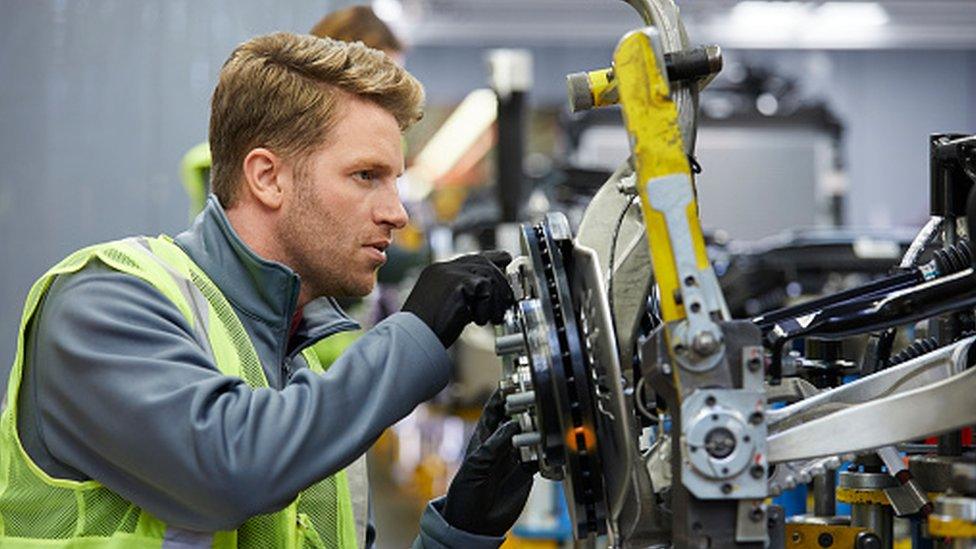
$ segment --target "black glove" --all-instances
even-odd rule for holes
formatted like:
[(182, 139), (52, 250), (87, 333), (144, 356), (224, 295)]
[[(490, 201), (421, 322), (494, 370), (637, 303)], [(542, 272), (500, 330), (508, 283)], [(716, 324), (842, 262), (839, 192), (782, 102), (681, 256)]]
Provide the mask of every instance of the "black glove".
[(453, 344), (467, 324), (473, 321), (480, 325), (502, 322), (505, 312), (514, 302), (513, 292), (502, 269), (513, 259), (505, 251), (489, 251), (481, 254), (467, 255), (448, 262), (434, 263), (422, 271), (402, 310), (416, 315), (429, 326), (446, 348)]
[(516, 420), (508, 420), (504, 408), (504, 397), (501, 391), (496, 391), (486, 404), (475, 431), (469, 441), (465, 457), (448, 490), (443, 509), (444, 519), (453, 527), (474, 534), (499, 537), (510, 530), (521, 513), (529, 495), (536, 465), (522, 464), (519, 459), (519, 451), (512, 445), (511, 438), (521, 430)]

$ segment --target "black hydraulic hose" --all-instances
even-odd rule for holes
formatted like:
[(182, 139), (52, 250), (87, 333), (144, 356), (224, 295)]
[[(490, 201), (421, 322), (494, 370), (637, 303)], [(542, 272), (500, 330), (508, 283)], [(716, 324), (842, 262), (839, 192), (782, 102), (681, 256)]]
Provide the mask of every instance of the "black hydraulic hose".
[(949, 312), (973, 307), (976, 303), (976, 275), (972, 267), (962, 271), (941, 277), (911, 288), (903, 289), (881, 295), (849, 300), (803, 317), (784, 319), (765, 334), (764, 343), (773, 353), (769, 373), (773, 383), (778, 383), (782, 374), (782, 350), (788, 341), (799, 337), (814, 336), (824, 339), (838, 339), (866, 332), (881, 330)]
[(867, 298), (889, 294), (898, 290), (912, 287), (928, 280), (963, 270), (972, 264), (974, 254), (970, 242), (966, 240), (948, 248), (936, 251), (932, 260), (922, 266), (910, 268), (884, 278), (828, 296), (781, 309), (753, 318), (753, 322), (765, 333), (773, 329), (777, 324), (786, 319), (803, 317), (830, 307), (838, 306), (849, 301), (860, 302)]

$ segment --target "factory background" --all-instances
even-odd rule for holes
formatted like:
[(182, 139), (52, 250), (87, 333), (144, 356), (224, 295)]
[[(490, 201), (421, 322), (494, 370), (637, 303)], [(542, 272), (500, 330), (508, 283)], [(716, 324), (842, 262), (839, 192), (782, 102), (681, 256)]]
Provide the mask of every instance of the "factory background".
[[(188, 199), (179, 180), (179, 161), (188, 148), (206, 138), (209, 97), (221, 64), (233, 46), (251, 36), (276, 30), (304, 31), (325, 12), (354, 2), (298, 0), (285, 3), (174, 0), (167, 2), (3, 0), (5, 15), (0, 21), (0, 164), (0, 254), (5, 259), (0, 274), (0, 353), (12, 356), (19, 309), (30, 283), (48, 266), (77, 247), (126, 234), (178, 233), (187, 223)], [(788, 73), (809, 75), (803, 85), (833, 108), (844, 123), (843, 152), (847, 165), (848, 197), (845, 216), (849, 225), (883, 227), (920, 224), (927, 215), (927, 134), (939, 132), (973, 132), (976, 128), (976, 33), (963, 31), (976, 23), (976, 8), (963, 1), (926, 2), (921, 15), (938, 13), (941, 6), (953, 7), (961, 15), (940, 17), (942, 24), (964, 29), (953, 33), (931, 29), (932, 36), (901, 45), (897, 40), (880, 48), (728, 51), (728, 58), (768, 59)], [(430, 9), (451, 12), (453, 3), (472, 10), (485, 41), (477, 45), (469, 34), (449, 32), (424, 38), (429, 44), (413, 45), (405, 66), (424, 83), (430, 106), (456, 105), (472, 89), (486, 86), (485, 51), (493, 47), (528, 47), (533, 54), (532, 104), (564, 108), (566, 74), (606, 65), (617, 37), (635, 24), (623, 2), (592, 1), (583, 14), (605, 10), (615, 15), (596, 37), (546, 31), (545, 9), (556, 9), (555, 2), (539, 2), (538, 20), (521, 23), (535, 34), (520, 38), (504, 20), (492, 26), (492, 3), (432, 2)], [(696, 6), (699, 11), (729, 2), (687, 0), (679, 6)], [(586, 19), (562, 23), (561, 30), (588, 27)], [(902, 32), (913, 30), (910, 19)]]
[[(180, 181), (180, 160), (190, 147), (206, 139), (209, 98), (222, 63), (234, 46), (252, 36), (278, 30), (306, 32), (325, 12), (357, 2), (334, 0), (253, 1), (0, 0), (0, 325), (3, 384), (13, 356), (20, 311), (29, 286), (47, 267), (78, 247), (131, 234), (179, 233), (189, 221), (189, 199)], [(738, 32), (734, 0), (681, 0), (692, 43), (720, 43), (725, 49), (726, 67), (762, 67), (794, 82), (796, 96), (823, 104), (843, 129), (828, 140), (834, 149), (819, 174), (798, 176), (789, 171), (790, 155), (776, 136), (765, 150), (720, 152), (737, 135), (718, 126), (699, 135), (702, 154), (703, 221), (720, 227), (742, 220), (740, 236), (754, 240), (791, 226), (827, 223), (826, 205), (809, 202), (835, 192), (844, 196), (834, 217), (850, 228), (915, 229), (928, 218), (928, 134), (943, 132), (976, 133), (976, 2), (965, 0), (859, 2), (882, 7), (885, 18), (870, 25), (801, 39), (774, 31), (783, 20), (771, 20), (766, 27)], [(486, 51), (496, 48), (522, 48), (531, 52), (533, 71), (528, 104), (556, 121), (566, 109), (565, 74), (606, 66), (618, 37), (638, 24), (630, 9), (617, 0), (534, 0), (487, 2), (477, 0), (375, 1), (377, 12), (385, 10), (410, 47), (405, 65), (425, 86), (433, 117), (440, 120), (473, 89), (487, 86)], [(716, 166), (756, 175), (753, 181), (709, 183)], [(769, 225), (750, 223), (765, 216)], [(774, 38), (760, 39), (765, 28)]]

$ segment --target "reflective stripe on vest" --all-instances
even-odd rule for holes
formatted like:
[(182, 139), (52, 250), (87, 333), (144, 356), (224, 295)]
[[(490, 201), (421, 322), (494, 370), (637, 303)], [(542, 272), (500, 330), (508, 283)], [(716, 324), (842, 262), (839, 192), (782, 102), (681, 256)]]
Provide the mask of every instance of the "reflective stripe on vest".
[[(22, 447), (17, 431), (17, 397), (22, 379), (27, 328), (55, 277), (76, 272), (93, 260), (146, 281), (173, 302), (193, 329), (195, 338), (223, 374), (241, 377), (251, 387), (267, 387), (267, 382), (250, 339), (229, 303), (206, 275), (168, 237), (128, 239), (94, 246), (76, 252), (51, 269), (34, 284), (25, 304), (17, 345), (17, 353), (8, 384), (6, 408), (0, 416), (0, 547), (146, 547), (176, 549), (203, 547), (282, 547), (298, 549), (326, 547), (356, 547), (356, 532), (346, 476), (344, 470), (304, 490), (293, 503), (279, 512), (252, 517), (234, 531), (200, 533), (168, 527), (159, 520), (93, 480), (81, 482), (52, 478), (33, 462)], [(302, 353), (311, 370), (322, 372), (317, 357), (308, 349)]]

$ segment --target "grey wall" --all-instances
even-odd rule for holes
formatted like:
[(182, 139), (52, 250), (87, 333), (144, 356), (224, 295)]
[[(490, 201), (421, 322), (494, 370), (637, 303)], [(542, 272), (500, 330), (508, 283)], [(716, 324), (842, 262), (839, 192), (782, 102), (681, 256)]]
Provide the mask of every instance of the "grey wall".
[(251, 36), (277, 30), (306, 31), (335, 3), (324, 0), (294, 0), (287, 2), (251, 0), (150, 0), (0, 0), (0, 259), (0, 351), (3, 379), (12, 359), (21, 305), (32, 281), (61, 257), (83, 245), (136, 233), (176, 232), (186, 225), (188, 202), (180, 183), (178, 165), (184, 151), (206, 139), (208, 100), (221, 64), (233, 47)]

